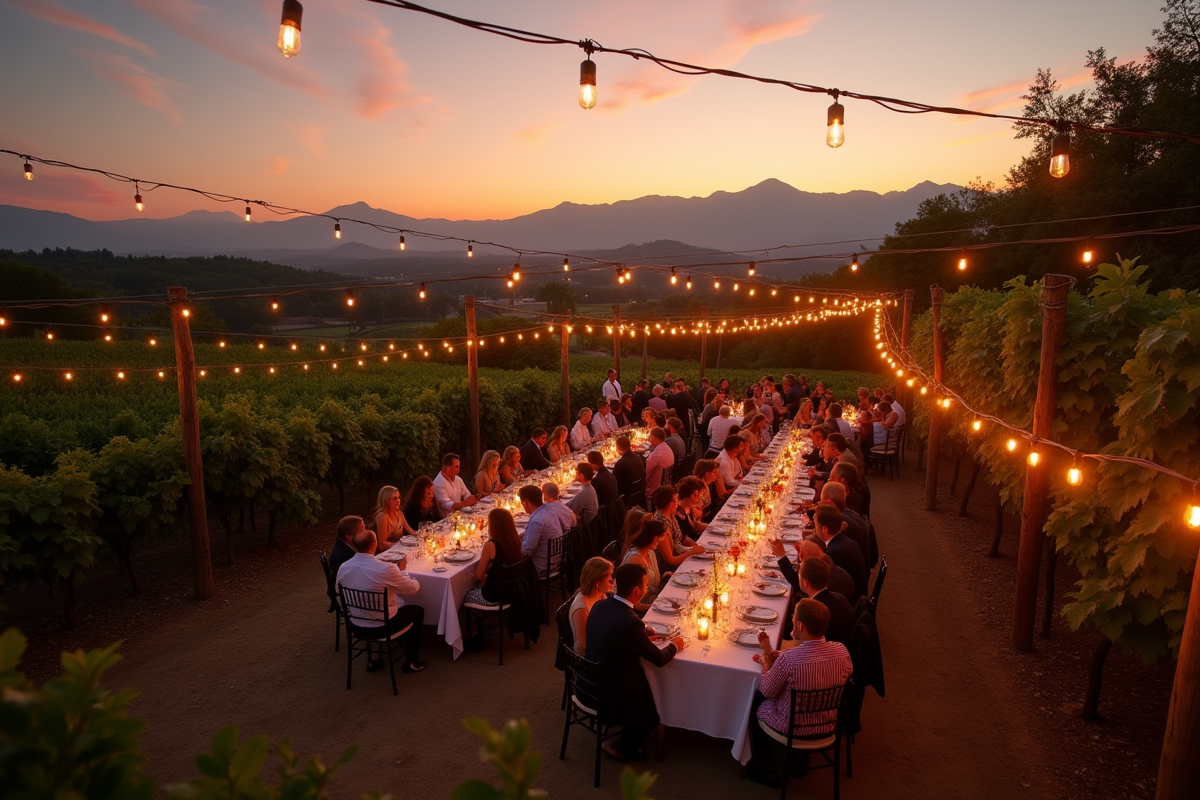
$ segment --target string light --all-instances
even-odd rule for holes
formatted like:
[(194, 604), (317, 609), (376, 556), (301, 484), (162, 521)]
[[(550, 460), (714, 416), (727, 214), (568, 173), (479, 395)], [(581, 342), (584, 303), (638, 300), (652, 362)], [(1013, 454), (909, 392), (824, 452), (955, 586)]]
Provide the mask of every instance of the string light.
[(296, 0), (283, 0), (281, 23), (277, 43), (277, 49), (286, 57), (292, 57), (300, 53), (301, 41), (301, 21), (303, 10), (302, 4)]
[(567, 257), (564, 257), (563, 262), (563, 271), (566, 272), (570, 270), (569, 261)]
[(73, 374), (69, 371), (64, 374), (64, 376), (65, 380), (69, 381), (73, 380)]
[(835, 102), (828, 108), (827, 123), (827, 133), (826, 144), (832, 148), (839, 148), (844, 142), (844, 108), (838, 101), (839, 92), (835, 89), (830, 93)]
[(511, 277), (514, 282), (519, 282), (521, 278), (520, 267), (519, 261), (514, 266), (511, 275)]
[(1015, 452), (1018, 446), (1017, 440), (1013, 438), (1009, 438), (1006, 443), (1006, 449), (1010, 452)]
[(107, 307), (102, 307), (101, 312), (99, 317), (101, 322), (106, 324), (110, 319), (110, 315), (109, 311)]
[(690, 272), (686, 277), (685, 290), (691, 290), (693, 285), (692, 280)]
[(1081, 256), (1081, 260), (1084, 265), (1090, 265), (1094, 258), (1094, 250), (1091, 242), (1090, 241), (1085, 244), (1085, 246)]
[(404, 235), (400, 235), (399, 240), (399, 249), (402, 251), (406, 250), (406, 243)]
[(334, 228), (334, 235), (335, 239), (342, 239), (342, 233), (340, 223), (340, 221), (336, 221)]
[[(1197, 504), (1196, 495), (1196, 486), (1193, 484), (1193, 495), (1192, 502), (1189, 504), (1185, 513), (1185, 522), (1191, 529), (1200, 529), (1200, 504)], [(18, 375), (17, 380), (20, 380)]]
[(24, 164), (24, 175), (27, 181), (31, 181), (34, 179), (34, 175), (32, 165), (26, 160)]
[(1036, 447), (1028, 454), (1027, 460), (1030, 466), (1034, 467), (1038, 466), (1040, 459), (1039, 453)]
[(251, 222), (251, 218), (252, 214), (250, 205), (248, 203), (245, 207), (244, 216), (245, 220), (247, 223)]
[(153, 337), (149, 339), (149, 345), (153, 347), (157, 345), (157, 339)]
[(1070, 172), (1070, 162), (1071, 144), (1070, 135), (1067, 130), (1061, 130), (1051, 141), (1051, 156), (1049, 168), (1050, 175), (1055, 178), (1062, 178)]
[(675, 267), (671, 267), (670, 276), (670, 285), (677, 285), (678, 278)]
[(1070, 486), (1079, 486), (1082, 481), (1082, 471), (1078, 468), (1077, 464), (1073, 462), (1067, 473), (1067, 481)]
[(425, 285), (425, 283), (421, 282), (419, 290), (419, 298), (423, 300), (427, 295)]
[(976, 418), (972, 423), (972, 429), (975, 433), (981, 431), (982, 427), (982, 421)]
[(748, 277), (754, 278), (756, 272), (756, 267), (755, 262), (751, 261), (748, 266)]
[(968, 266), (968, 261), (965, 249), (960, 253), (960, 258), (957, 264), (957, 269), (960, 271), (965, 271)]
[(140, 188), (135, 181), (135, 195), (134, 199), (135, 209), (139, 212), (143, 212), (145, 207), (142, 197), (140, 193)]
[(355, 298), (352, 289), (347, 288), (345, 291), (345, 302), (348, 307), (353, 307), (355, 304)]
[(591, 55), (594, 51), (589, 42), (584, 47), (588, 57), (581, 63), (580, 72), (579, 105), (586, 110), (590, 110), (597, 104), (596, 65), (591, 59)]
[(270, 307), (272, 311), (278, 311), (280, 307), (279, 297), (273, 296), (270, 302)]
[(469, 242), (467, 250), (467, 257), (472, 258), (474, 254), (473, 251), (473, 244)]
[(858, 258), (858, 254), (856, 252), (853, 257), (851, 262), (850, 269), (853, 272), (857, 272), (859, 268)]

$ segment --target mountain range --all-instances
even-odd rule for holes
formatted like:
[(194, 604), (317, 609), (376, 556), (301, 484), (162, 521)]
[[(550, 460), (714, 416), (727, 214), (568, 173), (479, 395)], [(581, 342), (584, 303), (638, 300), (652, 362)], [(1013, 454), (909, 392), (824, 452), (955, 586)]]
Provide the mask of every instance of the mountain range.
[[(890, 233), (897, 222), (913, 217), (922, 201), (939, 194), (959, 191), (958, 185), (924, 182), (904, 191), (887, 192), (810, 193), (771, 178), (739, 192), (718, 191), (706, 197), (647, 196), (608, 204), (584, 205), (569, 202), (510, 219), (467, 220), (419, 219), (372, 207), (362, 202), (329, 209), (330, 216), (449, 236), (508, 244), (521, 248), (571, 252), (602, 250), (667, 239), (714, 251), (745, 250), (811, 242), (869, 239)], [(462, 251), (462, 245), (406, 235), (407, 253), (399, 254), (397, 236), (347, 221), (342, 223), (343, 239), (336, 245), (330, 220), (305, 217), (247, 223), (233, 212), (192, 211), (173, 218), (93, 221), (62, 213), (0, 205), (0, 248), (18, 251), (47, 248), (107, 249), (119, 254), (192, 255), (226, 254), (265, 259), (301, 267), (331, 266), (386, 258), (390, 260), (433, 251)], [(480, 245), (475, 251), (484, 255), (491, 249)], [(875, 243), (864, 240), (863, 250)]]

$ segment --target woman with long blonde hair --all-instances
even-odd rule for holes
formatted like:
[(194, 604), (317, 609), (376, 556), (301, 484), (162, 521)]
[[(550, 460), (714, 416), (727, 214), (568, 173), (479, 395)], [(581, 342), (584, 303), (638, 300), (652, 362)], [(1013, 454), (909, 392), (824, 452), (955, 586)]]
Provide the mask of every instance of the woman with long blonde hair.
[(524, 478), (525, 473), (520, 460), (520, 450), (515, 446), (508, 446), (501, 456), (499, 472), (501, 482), (505, 488)]
[(482, 456), (475, 479), (475, 496), (480, 498), (491, 494), (499, 489), (503, 488), (500, 477), (500, 454), (494, 450), (487, 450)]
[(401, 496), (399, 491), (395, 486), (385, 485), (379, 491), (373, 514), (374, 524), (377, 540), (377, 551), (383, 551), (407, 532), (411, 532), (401, 511)]
[(568, 431), (565, 426), (559, 425), (552, 432), (546, 446), (546, 454), (551, 463), (556, 464), (565, 456), (570, 454), (570, 446), (568, 440)]
[(603, 598), (614, 590), (613, 577), (614, 565), (607, 559), (598, 556), (589, 559), (581, 570), (579, 589), (573, 598), (569, 611), (570, 626), (573, 638), (573, 649), (581, 655), (585, 653), (587, 619), (591, 609), (597, 601)]

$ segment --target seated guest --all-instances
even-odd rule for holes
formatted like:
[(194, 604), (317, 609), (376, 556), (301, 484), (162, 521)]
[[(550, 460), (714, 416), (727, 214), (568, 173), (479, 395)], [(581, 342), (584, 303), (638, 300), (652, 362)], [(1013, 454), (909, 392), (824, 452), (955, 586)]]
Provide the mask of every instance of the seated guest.
[(869, 570), (870, 566), (870, 552), (869, 530), (866, 520), (856, 512), (847, 508), (845, 498), (845, 488), (838, 483), (828, 482), (821, 489), (821, 502), (829, 503), (835, 506), (841, 514), (844, 524), (843, 533), (851, 539), (859, 546)]
[(727, 436), (721, 452), (716, 460), (719, 468), (721, 478), (725, 486), (735, 488), (740, 485), (743, 473), (742, 467), (738, 457), (745, 442), (737, 435), (731, 437)]
[(545, 453), (544, 449), (549, 438), (547, 432), (539, 427), (534, 429), (529, 440), (520, 448), (520, 457), (522, 469), (529, 472), (539, 471), (550, 466), (550, 462)]
[[(684, 640), (677, 636), (661, 650), (648, 638), (644, 625), (632, 608), (643, 600), (647, 587), (647, 575), (637, 564), (623, 564), (614, 571), (616, 590), (614, 597), (596, 602), (588, 616), (585, 657), (600, 664), (603, 677), (603, 707), (599, 708), (602, 721), (622, 726), (617, 742), (605, 741), (602, 746), (609, 755), (622, 761), (639, 758), (644, 741), (657, 727), (660, 721), (643, 667), (642, 660), (656, 667), (664, 667), (685, 644)], [(581, 694), (580, 701), (597, 706), (597, 699)]]
[(563, 518), (552, 509), (543, 504), (543, 491), (535, 486), (524, 486), (517, 493), (528, 519), (522, 542), (522, 555), (532, 555), (532, 563), (539, 575), (553, 574), (561, 564), (549, 565), (548, 546), (549, 540), (565, 536), (571, 526), (564, 524)]
[[(356, 521), (353, 542), (355, 555), (338, 568), (336, 585), (360, 591), (387, 592), (388, 607), (386, 624), (383, 611), (374, 612), (363, 610), (356, 611), (350, 621), (354, 625), (365, 628), (376, 628), (386, 625), (384, 632), (391, 635), (411, 624), (411, 628), (399, 638), (405, 648), (405, 663), (401, 669), (407, 673), (420, 672), (427, 666), (419, 658), (424, 612), (422, 606), (406, 604), (400, 596), (415, 595), (421, 586), (405, 572), (406, 558), (397, 563), (384, 562), (375, 559), (376, 535), (364, 527), (361, 518), (353, 517)], [(385, 667), (381, 657), (368, 662), (368, 672)]]
[(837, 402), (828, 407), (829, 416), (829, 420), (836, 425), (839, 433), (848, 440), (853, 437), (850, 423), (846, 420), (842, 418), (843, 414), (843, 406)]
[(629, 438), (623, 434), (616, 438), (616, 446), (619, 456), (612, 469), (613, 474), (617, 481), (618, 489), (621, 495), (629, 495), (635, 483), (645, 477), (645, 463), (642, 458), (632, 451)]
[(636, 415), (633, 411), (632, 402), (632, 396), (629, 394), (624, 394), (614, 407), (610, 401), (610, 411), (613, 413), (617, 420), (619, 428), (626, 428), (632, 425), (636, 424)]
[(724, 396), (716, 389), (710, 389), (705, 396), (697, 431), (701, 438), (702, 450), (706, 451), (712, 448), (709, 439), (709, 432), (708, 428), (712, 419), (718, 416), (720, 407), (724, 404)]
[(487, 518), (488, 532), (488, 540), (482, 548), (479, 561), (475, 572), (478, 586), (468, 592), (463, 602), (490, 605), (499, 605), (503, 578), (503, 567), (517, 563), (522, 558), (521, 543), (512, 514), (508, 510), (496, 508), (490, 511)]
[(655, 427), (650, 430), (650, 451), (647, 457), (645, 467), (646, 471), (645, 494), (647, 502), (651, 499), (654, 490), (664, 483), (667, 472), (675, 463), (674, 455), (665, 441), (666, 435), (661, 427)]
[(703, 520), (703, 504), (706, 492), (705, 485), (700, 478), (693, 476), (687, 476), (676, 484), (677, 494), (677, 506), (676, 519), (683, 539), (696, 541), (708, 525)]
[(556, 427), (550, 435), (549, 439), (546, 446), (546, 455), (548, 459), (552, 464), (556, 464), (564, 457), (570, 454), (571, 451), (568, 439), (568, 429), (561, 425)]
[(459, 455), (452, 453), (447, 453), (442, 460), (442, 468), (433, 481), (434, 496), (440, 516), (444, 518), (453, 512), (474, 505), (477, 501), (459, 475), (461, 464)]
[(598, 496), (591, 484), (594, 474), (592, 467), (587, 463), (579, 463), (576, 467), (575, 481), (582, 487), (566, 505), (576, 516), (580, 524), (585, 524), (591, 521), (596, 515), (599, 509)]
[(618, 481), (611, 471), (604, 465), (604, 459), (601, 452), (593, 450), (588, 453), (587, 461), (593, 470), (592, 486), (596, 493), (599, 505), (604, 506), (616, 499), (619, 494)]
[[(829, 611), (822, 603), (805, 598), (798, 603), (793, 620), (793, 633), (798, 645), (781, 652), (772, 649), (769, 636), (764, 632), (759, 635), (762, 669), (757, 700), (752, 706), (751, 727), (752, 760), (747, 766), (747, 776), (753, 780), (777, 787), (781, 777), (770, 769), (768, 753), (775, 741), (758, 725), (760, 719), (778, 733), (786, 736), (787, 726), (792, 723), (791, 690), (815, 690), (831, 688), (845, 684), (854, 672), (849, 652), (842, 643), (826, 641), (825, 636), (829, 620)], [(793, 732), (796, 737), (810, 737), (836, 721), (837, 709), (826, 712), (810, 712), (797, 716)]]
[(341, 565), (353, 557), (355, 552), (352, 541), (361, 523), (361, 518), (356, 516), (346, 516), (341, 519), (336, 527), (336, 539), (328, 560), (331, 572), (336, 575)]
[[(855, 591), (853, 579), (847, 571), (834, 563), (832, 559), (824, 550), (824, 542), (816, 536), (810, 536), (797, 545), (797, 549), (802, 565), (805, 560), (814, 559), (821, 560), (830, 570), (827, 586), (832, 591), (842, 595), (848, 599), (854, 595)], [(794, 584), (798, 589), (798, 583)]]
[(742, 418), (731, 416), (731, 407), (727, 405), (722, 405), (719, 410), (719, 414), (708, 423), (709, 448), (713, 450), (720, 450), (732, 426), (741, 424)]
[(906, 422), (906, 413), (902, 407), (890, 393), (885, 393), (882, 397), (880, 404), (886, 403), (890, 405), (890, 410), (897, 415), (897, 424), (903, 426)]
[(582, 568), (578, 590), (572, 599), (568, 614), (574, 650), (582, 656), (586, 651), (586, 628), (588, 616), (595, 603), (611, 593), (615, 589), (613, 579), (614, 565), (605, 558), (597, 556), (589, 559)]
[(617, 559), (618, 563), (624, 555), (631, 549), (633, 541), (640, 533), (645, 520), (650, 518), (650, 514), (635, 506), (628, 510), (623, 521), (622, 529), (618, 537)]
[(658, 412), (666, 411), (667, 405), (663, 397), (663, 387), (659, 384), (655, 384), (651, 391), (652, 395), (648, 402), (648, 406)]
[(854, 595), (847, 598), (852, 603), (857, 603), (858, 599), (867, 594), (869, 574), (863, 554), (857, 543), (843, 533), (844, 525), (841, 514), (832, 504), (822, 503), (816, 507), (813, 519), (816, 534), (825, 545), (825, 550), (835, 564), (846, 570), (854, 581)]
[(475, 487), (474, 497), (483, 497), (491, 494), (503, 488), (503, 484), (500, 476), (500, 454), (494, 450), (488, 450), (482, 455), (478, 471), (474, 479)]
[(710, 459), (700, 459), (695, 465), (693, 475), (701, 480), (704, 485), (704, 497), (702, 503), (704, 510), (702, 518), (707, 523), (711, 521), (731, 492), (725, 487), (717, 461)]
[(514, 446), (508, 446), (501, 456), (499, 473), (502, 486), (506, 488), (524, 477), (524, 468), (522, 467), (520, 450)]
[(861, 455), (856, 448), (850, 446), (848, 438), (837, 433), (832, 433), (827, 437), (825, 455), (828, 460), (832, 456), (832, 463), (847, 461), (854, 464), (861, 474), (865, 473), (865, 465)]
[(705, 549), (690, 538), (685, 538), (676, 516), (678, 509), (678, 497), (675, 489), (669, 486), (659, 486), (652, 497), (654, 512), (652, 519), (661, 521), (667, 529), (667, 536), (660, 542), (658, 553), (661, 569), (674, 569), (691, 556), (705, 553)]
[(575, 526), (579, 521), (574, 511), (564, 503), (560, 502), (560, 493), (559, 486), (551, 480), (542, 484), (542, 492), (543, 506), (546, 511), (559, 519), (566, 530)]
[(570, 435), (570, 447), (573, 452), (577, 452), (589, 448), (593, 439), (589, 426), (592, 420), (593, 413), (589, 407), (583, 407), (579, 413), (579, 418), (572, 429)]
[(794, 426), (804, 428), (811, 427), (814, 423), (814, 405), (811, 397), (805, 397), (801, 401), (798, 411), (794, 418)]
[(396, 487), (388, 485), (381, 488), (377, 496), (377, 501), (373, 512), (374, 526), (377, 538), (377, 546), (382, 550), (388, 548), (404, 534), (413, 532), (406, 524), (401, 508), (401, 500), (399, 491)]
[(403, 512), (407, 530), (411, 532), (419, 531), (422, 524), (437, 522), (440, 518), (434, 494), (433, 480), (426, 476), (419, 476), (410, 487)]
[(608, 412), (609, 406), (607, 400), (602, 398), (597, 401), (597, 408), (592, 417), (589, 427), (589, 431), (594, 441), (605, 438), (615, 432), (617, 426), (615, 418)]
[(893, 404), (887, 401), (883, 401), (877, 407), (872, 425), (873, 429), (873, 441), (878, 444), (886, 444), (887, 436), (891, 429), (901, 424), (899, 415), (894, 409)]
[(666, 424), (668, 435), (666, 442), (672, 451), (676, 464), (680, 463), (686, 456), (686, 445), (682, 437), (683, 427), (683, 422), (677, 417), (667, 417)]
[(634, 536), (630, 543), (630, 548), (624, 555), (622, 563), (637, 563), (645, 569), (649, 579), (649, 584), (641, 601), (634, 606), (638, 614), (645, 614), (661, 589), (670, 578), (672, 572), (660, 573), (658, 565), (657, 552), (666, 536), (666, 528), (661, 520), (648, 518), (643, 520), (640, 531)]
[(642, 410), (640, 426), (649, 429), (657, 426), (657, 413), (653, 408), (647, 407)]
[(866, 489), (861, 482), (861, 475), (856, 467), (851, 463), (847, 461), (835, 464), (830, 473), (830, 482), (840, 484), (846, 491), (846, 507), (852, 509), (865, 519), (867, 515), (867, 505), (865, 497)]
[(811, 558), (802, 562), (799, 575), (799, 588), (804, 596), (822, 603), (829, 610), (829, 624), (825, 634), (827, 639), (848, 646), (852, 635), (855, 622), (854, 611), (846, 597), (827, 588), (831, 568), (823, 559)]

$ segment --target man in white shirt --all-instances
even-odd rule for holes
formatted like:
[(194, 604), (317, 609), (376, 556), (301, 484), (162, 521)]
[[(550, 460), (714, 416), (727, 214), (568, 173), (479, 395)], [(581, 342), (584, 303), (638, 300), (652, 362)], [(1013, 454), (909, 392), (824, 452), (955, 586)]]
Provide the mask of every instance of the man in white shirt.
[(723, 446), (727, 435), (732, 426), (741, 424), (743, 418), (731, 416), (732, 409), (728, 404), (720, 406), (719, 415), (710, 421), (708, 430), (710, 438), (709, 447), (714, 450), (720, 450)]
[(722, 450), (718, 456), (717, 461), (721, 476), (726, 487), (735, 487), (741, 484), (743, 472), (738, 456), (741, 449), (745, 446), (745, 442), (740, 435), (726, 437)]
[(440, 516), (444, 518), (454, 511), (473, 505), (478, 501), (471, 493), (459, 475), (460, 469), (460, 457), (453, 453), (447, 453), (442, 460), (442, 468), (433, 481), (434, 499), (439, 511)]
[(622, 388), (620, 384), (617, 380), (617, 374), (615, 369), (608, 369), (607, 374), (607, 379), (603, 385), (602, 392), (605, 399), (610, 401), (613, 400), (620, 401), (622, 396)]
[(576, 452), (589, 449), (593, 439), (589, 426), (593, 415), (590, 408), (584, 407), (579, 411), (579, 419), (570, 432), (569, 440), (571, 449)]
[(522, 554), (531, 556), (533, 565), (539, 575), (556, 574), (561, 567), (561, 556), (550, 564), (549, 549), (549, 541), (565, 536), (570, 529), (560, 512), (555, 510), (554, 506), (573, 514), (558, 502), (543, 505), (543, 491), (535, 486), (523, 486), (518, 491), (518, 496), (528, 517), (526, 528), (522, 536)]
[[(388, 600), (387, 619), (385, 623), (382, 612), (350, 608), (350, 624), (362, 628), (377, 628), (384, 625), (384, 631), (391, 636), (411, 624), (411, 628), (399, 637), (405, 648), (405, 662), (401, 671), (408, 673), (423, 671), (426, 666), (419, 658), (424, 612), (422, 606), (406, 604), (402, 597), (416, 594), (421, 586), (405, 572), (406, 559), (402, 558), (398, 563), (383, 562), (375, 559), (376, 535), (365, 528), (361, 518), (357, 518), (357, 529), (352, 538), (355, 554), (338, 569), (336, 584), (347, 589), (376, 592), (386, 591)], [(382, 657), (368, 660), (368, 671), (374, 671), (385, 666)]]
[(666, 432), (660, 427), (655, 427), (650, 430), (650, 451), (646, 460), (645, 493), (649, 506), (649, 500), (653, 497), (654, 490), (664, 483), (664, 470), (671, 468), (675, 462), (674, 453), (666, 441)]
[(605, 438), (615, 432), (618, 427), (616, 419), (609, 411), (609, 402), (602, 397), (598, 402), (598, 407), (592, 418), (590, 430), (594, 441)]
[(849, 440), (853, 440), (853, 433), (851, 424), (846, 420), (842, 418), (843, 412), (842, 405), (835, 403), (829, 406), (829, 419), (826, 423), (832, 423), (837, 425), (838, 431)]

